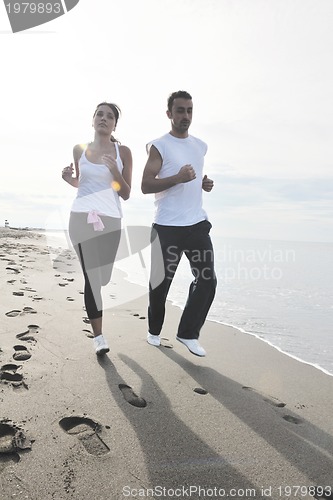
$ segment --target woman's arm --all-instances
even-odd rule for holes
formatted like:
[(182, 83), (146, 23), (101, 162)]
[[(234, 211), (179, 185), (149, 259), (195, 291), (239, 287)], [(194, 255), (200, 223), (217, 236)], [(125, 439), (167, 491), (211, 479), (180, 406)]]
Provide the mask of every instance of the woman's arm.
[(73, 176), (74, 172), (74, 167), (72, 162), (69, 166), (64, 168), (62, 172), (62, 178), (68, 183), (74, 187), (78, 188), (79, 172), (79, 160), (82, 154), (83, 149), (81, 145), (76, 145), (73, 149), (73, 154), (75, 169), (75, 176)]
[(123, 165), (123, 170), (121, 174), (118, 169), (116, 160), (110, 155), (103, 155), (103, 161), (110, 170), (113, 176), (113, 181), (112, 186), (124, 200), (130, 199), (129, 198), (131, 190), (132, 174), (132, 156), (131, 151), (128, 147), (124, 146), (119, 146), (119, 151), (120, 155)]

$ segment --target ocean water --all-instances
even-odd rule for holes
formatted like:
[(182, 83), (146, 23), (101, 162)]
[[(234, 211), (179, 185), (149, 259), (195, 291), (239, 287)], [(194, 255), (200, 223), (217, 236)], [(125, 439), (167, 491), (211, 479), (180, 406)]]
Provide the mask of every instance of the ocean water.
[[(212, 235), (218, 284), (216, 295), (208, 316), (210, 320), (233, 326), (247, 334), (252, 334), (289, 355), (314, 366), (333, 376), (333, 243), (314, 243), (217, 238)], [(170, 289), (168, 298), (176, 305), (182, 308), (185, 303), (189, 285), (192, 279), (187, 259), (183, 256)], [(144, 285), (148, 284), (149, 256), (144, 274), (138, 259), (133, 266), (120, 261), (118, 266), (127, 272), (129, 281)]]
[[(210, 320), (235, 327), (247, 334), (254, 335), (292, 357), (315, 366), (329, 375), (333, 375), (333, 243), (326, 243), (256, 240), (217, 237), (212, 234), (215, 256), (215, 262), (218, 285), (216, 295), (208, 316)], [(142, 285), (142, 294), (146, 292), (150, 265), (150, 248), (147, 246), (139, 251), (117, 261), (115, 267), (126, 273), (128, 281)], [(185, 305), (189, 285), (193, 278), (186, 258), (183, 256), (170, 289), (168, 299), (181, 308)], [(64, 233), (49, 233), (50, 246), (68, 246), (68, 239)]]

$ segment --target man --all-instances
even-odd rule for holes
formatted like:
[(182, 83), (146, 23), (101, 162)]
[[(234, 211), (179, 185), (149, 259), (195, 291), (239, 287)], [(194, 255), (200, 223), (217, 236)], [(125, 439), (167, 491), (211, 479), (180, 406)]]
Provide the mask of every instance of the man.
[[(191, 95), (185, 91), (179, 91), (171, 94), (168, 99), (167, 115), (171, 123), (171, 132), (148, 144), (149, 157), (144, 170), (142, 181), (142, 190), (144, 194), (155, 193), (156, 212), (152, 232), (152, 256), (149, 288), (148, 329), (147, 342), (155, 347), (160, 345), (160, 333), (164, 322), (166, 298), (175, 273), (183, 253), (188, 257), (194, 279), (190, 286), (188, 298), (178, 327), (177, 340), (184, 344), (196, 356), (205, 356), (206, 352), (197, 340), (215, 295), (216, 284), (213, 249), (209, 233), (212, 227), (202, 206), (202, 190), (209, 192), (213, 189), (213, 181), (203, 175), (204, 158), (208, 146), (199, 139), (189, 135), (188, 130), (191, 124), (193, 107)], [(158, 248), (162, 254), (163, 278), (161, 281), (161, 265), (158, 256)], [(154, 244), (158, 241), (159, 245)]]

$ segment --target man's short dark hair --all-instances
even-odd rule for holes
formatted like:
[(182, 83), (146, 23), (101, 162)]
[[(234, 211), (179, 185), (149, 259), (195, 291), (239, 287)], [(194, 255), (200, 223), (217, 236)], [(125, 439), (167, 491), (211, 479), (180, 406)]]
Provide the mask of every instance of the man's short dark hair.
[(176, 98), (181, 98), (191, 100), (192, 98), (192, 97), (188, 92), (180, 90), (180, 91), (173, 92), (168, 98), (167, 104), (168, 106), (168, 110), (171, 111), (173, 103)]

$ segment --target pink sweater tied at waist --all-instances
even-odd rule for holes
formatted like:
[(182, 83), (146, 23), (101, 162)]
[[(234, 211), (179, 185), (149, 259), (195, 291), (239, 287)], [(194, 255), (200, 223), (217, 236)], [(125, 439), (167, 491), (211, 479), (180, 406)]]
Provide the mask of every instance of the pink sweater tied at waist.
[(88, 223), (92, 223), (95, 231), (103, 231), (104, 227), (105, 227), (102, 221), (97, 212), (93, 210), (88, 213), (87, 222)]

